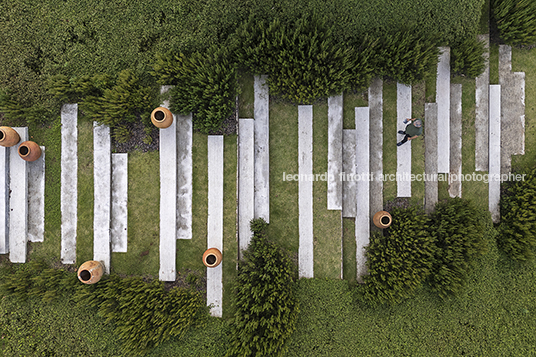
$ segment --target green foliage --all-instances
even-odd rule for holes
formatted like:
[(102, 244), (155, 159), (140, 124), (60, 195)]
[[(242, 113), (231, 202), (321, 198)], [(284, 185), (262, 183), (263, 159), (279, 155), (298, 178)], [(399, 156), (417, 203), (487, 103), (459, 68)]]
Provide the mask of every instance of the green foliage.
[(532, 0), (492, 0), (492, 17), (499, 31), (500, 36), (507, 44), (514, 45), (530, 45), (536, 43), (536, 2)]
[[(248, 249), (244, 253), (244, 259), (239, 263), (238, 274), (235, 290), (234, 304), (236, 309), (230, 339), (230, 346), (227, 356), (281, 356), (285, 353), (287, 343), (294, 330), (298, 311), (293, 288), (293, 277), (294, 273), (292, 264), (279, 247), (267, 240), (263, 231), (255, 231)], [(255, 228), (259, 228), (262, 224), (257, 221)]]
[(250, 228), (253, 233), (256, 234), (263, 234), (263, 233), (269, 224), (262, 218), (259, 218), (251, 220), (250, 224)]
[(397, 302), (412, 295), (417, 288), (425, 281), (430, 271), (435, 248), (434, 243), (428, 232), (428, 218), (421, 209), (414, 207), (406, 209), (397, 208), (392, 210), (393, 224), (388, 228), (385, 237), (378, 233), (372, 235), (366, 251), (367, 263), (369, 275), (364, 276), (365, 285), (363, 291), (364, 297), (370, 302), (379, 303)]
[(536, 168), (526, 173), (525, 180), (503, 183), (503, 189), (500, 202), (501, 222), (499, 229), (498, 244), (500, 249), (504, 251), (509, 257), (517, 261), (526, 261), (534, 259), (534, 248), (536, 245)]
[(451, 72), (454, 74), (475, 78), (482, 74), (485, 68), (485, 60), (483, 55), (486, 50), (483, 42), (479, 41), (475, 37), (470, 37), (456, 43), (451, 46)]
[(486, 252), (486, 244), (483, 238), (485, 231), (485, 222), (490, 221), (489, 214), (484, 215), (474, 205), (471, 201), (459, 198), (453, 198), (437, 204), (435, 210), (431, 215), (429, 230), (437, 246), (435, 253), (434, 261), (429, 280), (431, 288), (443, 298), (458, 293), (464, 287), (471, 269), (474, 265), (476, 260)]

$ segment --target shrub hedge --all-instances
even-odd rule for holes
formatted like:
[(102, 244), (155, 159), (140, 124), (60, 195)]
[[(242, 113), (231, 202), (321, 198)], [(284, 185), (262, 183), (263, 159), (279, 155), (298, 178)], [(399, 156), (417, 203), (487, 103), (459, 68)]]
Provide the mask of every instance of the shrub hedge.
[(456, 75), (460, 75), (473, 78), (478, 77), (485, 69), (485, 60), (483, 56), (485, 50), (484, 43), (478, 40), (474, 37), (469, 37), (455, 43), (451, 47), (451, 72)]
[(532, 0), (492, 0), (492, 17), (499, 32), (500, 36), (507, 44), (514, 45), (530, 45), (536, 43), (536, 2)]

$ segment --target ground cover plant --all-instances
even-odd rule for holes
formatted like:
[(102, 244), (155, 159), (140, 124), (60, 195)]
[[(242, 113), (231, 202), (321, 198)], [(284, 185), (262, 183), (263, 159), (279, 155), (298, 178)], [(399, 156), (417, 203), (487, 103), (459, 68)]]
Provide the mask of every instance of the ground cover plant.
[(528, 0), (492, 0), (492, 18), (502, 40), (511, 45), (529, 45), (536, 44), (536, 2)]

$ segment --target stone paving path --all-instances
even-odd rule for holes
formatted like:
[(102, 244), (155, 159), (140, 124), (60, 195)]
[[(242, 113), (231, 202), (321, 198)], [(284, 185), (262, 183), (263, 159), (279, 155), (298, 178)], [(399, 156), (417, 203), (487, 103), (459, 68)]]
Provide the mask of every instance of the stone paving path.
[(173, 115), (176, 122), (177, 172), (177, 198), (176, 207), (177, 211), (176, 224), (176, 235), (177, 239), (192, 239), (192, 204), (193, 188), (192, 184), (193, 174), (192, 148), (193, 142), (193, 132), (192, 114), (185, 115)]
[(255, 195), (254, 212), (255, 218), (263, 218), (268, 224), (270, 219), (270, 201), (269, 196), (270, 192), (269, 185), (269, 93), (268, 85), (266, 84), (267, 76), (254, 76), (254, 164), (255, 170), (254, 175)]
[[(383, 81), (377, 78), (372, 81), (369, 91), (368, 99), (369, 103), (369, 121), (370, 125), (369, 132), (369, 136), (370, 150), (368, 154), (370, 171), (373, 175), (373, 179), (370, 183), (370, 214), (371, 218), (377, 212), (383, 210), (383, 181), (381, 178), (383, 175)], [(361, 155), (362, 150), (359, 141), (359, 131), (357, 143), (358, 153), (355, 155)], [(361, 127), (356, 125), (356, 131), (361, 130)], [(359, 156), (357, 160), (359, 164)]]
[(450, 101), (451, 101), (450, 108), (450, 165), (449, 186), (448, 190), (450, 197), (462, 197), (462, 183), (461, 179), (462, 169), (462, 84), (451, 84)]
[(126, 253), (128, 244), (128, 190), (128, 153), (113, 153), (111, 156), (112, 162), (111, 201), (111, 246), (112, 252)]
[(356, 218), (356, 182), (350, 178), (354, 176), (356, 172), (356, 129), (343, 129), (343, 151), (342, 155), (343, 161), (343, 171), (345, 175), (342, 182), (342, 190), (343, 194), (342, 203), (342, 217), (349, 218)]
[(436, 95), (437, 111), (437, 131), (435, 135), (437, 136), (437, 150), (439, 154), (437, 156), (438, 162), (437, 171), (440, 173), (450, 173), (450, 167), (449, 161), (450, 157), (450, 100), (450, 47), (440, 47), (440, 55), (437, 70)]
[(425, 153), (425, 173), (427, 177), (425, 181), (425, 210), (428, 214), (433, 211), (438, 200), (438, 181), (433, 179), (434, 175), (438, 175), (438, 162), (437, 158), (438, 154), (438, 137), (437, 133), (438, 129), (438, 103), (425, 103), (425, 123), (424, 127)]
[(44, 238), (45, 198), (45, 147), (40, 145), (41, 153), (40, 158), (33, 162), (28, 162), (28, 242), (44, 242)]
[(371, 216), (370, 216), (372, 200), (371, 194), (371, 182), (369, 179), (371, 168), (370, 154), (371, 150), (371, 133), (370, 129), (373, 125), (370, 119), (370, 107), (355, 107), (356, 136), (356, 172), (360, 179), (356, 181), (356, 209), (355, 232), (356, 246), (357, 280), (363, 282), (362, 277), (367, 271), (366, 267), (365, 248), (369, 242), (371, 223)]
[[(410, 178), (411, 170), (411, 141), (409, 141), (404, 144), (397, 147), (397, 197), (411, 197), (411, 182)], [(397, 82), (397, 142), (403, 139), (405, 135), (398, 134), (398, 131), (404, 131), (407, 124), (404, 124), (404, 120), (412, 117), (412, 87)]]
[[(489, 90), (489, 174), (491, 178), (501, 173), (501, 125), (501, 85), (490, 85)], [(494, 222), (498, 222), (500, 218), (499, 202), (500, 200), (500, 181), (491, 179), (489, 181), (489, 212), (490, 210)]]
[(7, 254), (9, 251), (8, 220), (9, 214), (9, 148), (4, 147), (0, 147), (0, 254)]
[(238, 229), (239, 251), (246, 250), (249, 244), (252, 236), (250, 228), (250, 222), (254, 217), (254, 210), (255, 206), (254, 197), (254, 140), (254, 119), (239, 119), (238, 132)]
[[(340, 174), (344, 171), (343, 166), (343, 95), (328, 97), (328, 177), (334, 178), (327, 181), (327, 210), (339, 210), (343, 209), (343, 187), (344, 183), (340, 180)], [(353, 152), (355, 156), (355, 149)]]
[(476, 102), (475, 115), (475, 171), (488, 171), (489, 165), (489, 129), (488, 131), (489, 123), (488, 111), (489, 109), (489, 34), (484, 35), (479, 35), (478, 39), (485, 44), (486, 52), (484, 53), (485, 63), (485, 71), (480, 76), (476, 78), (475, 97)]

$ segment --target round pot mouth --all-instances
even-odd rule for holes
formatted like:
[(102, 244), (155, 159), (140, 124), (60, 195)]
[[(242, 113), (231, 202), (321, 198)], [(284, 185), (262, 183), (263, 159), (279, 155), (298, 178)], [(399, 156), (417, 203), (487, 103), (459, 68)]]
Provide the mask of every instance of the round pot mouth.
[(29, 155), (30, 153), (30, 149), (29, 147), (25, 145), (21, 145), (18, 150), (20, 155), (23, 157), (25, 157)]
[(213, 254), (210, 254), (206, 256), (205, 260), (207, 264), (208, 265), (210, 266), (214, 265), (217, 261), (217, 257)]
[(387, 225), (391, 223), (391, 220), (389, 216), (382, 216), (380, 220), (383, 225)]
[(3, 141), (6, 137), (5, 133), (3, 129), (0, 129), (0, 141)]
[(82, 270), (79, 275), (81, 280), (86, 282), (90, 280), (91, 278), (91, 273), (87, 270)]
[(157, 110), (154, 114), (155, 121), (159, 122), (163, 122), (165, 119), (165, 113), (161, 110)]

